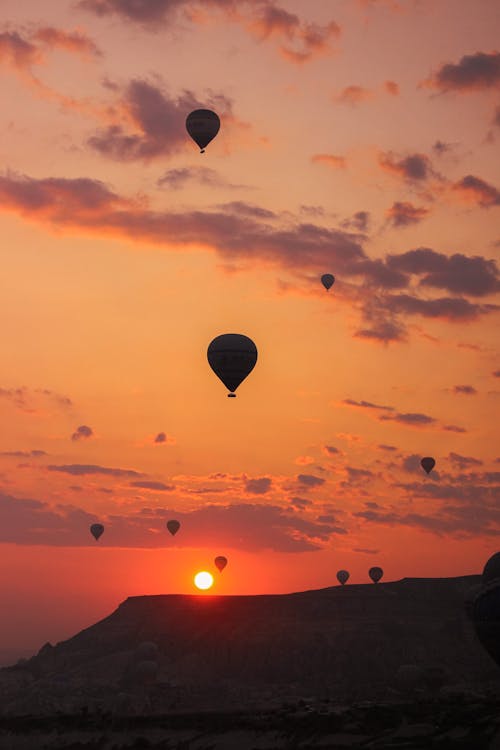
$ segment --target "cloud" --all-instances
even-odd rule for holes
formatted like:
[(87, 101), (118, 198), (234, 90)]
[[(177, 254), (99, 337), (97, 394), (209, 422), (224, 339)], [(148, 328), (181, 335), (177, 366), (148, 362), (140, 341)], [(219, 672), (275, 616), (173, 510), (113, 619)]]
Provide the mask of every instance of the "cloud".
[(76, 430), (71, 436), (71, 441), (78, 441), (82, 439), (88, 439), (94, 435), (93, 430), (89, 427), (85, 425), (80, 425)]
[(41, 61), (41, 54), (37, 46), (26, 40), (16, 31), (7, 31), (0, 34), (0, 63), (5, 63), (19, 70), (25, 70)]
[(500, 205), (500, 191), (496, 188), (480, 178), (471, 175), (467, 175), (459, 181), (453, 184), (451, 189), (464, 200), (482, 208), (489, 208)]
[(476, 395), (477, 391), (473, 386), (469, 385), (455, 385), (453, 388), (453, 392), (456, 394), (472, 395)]
[(154, 443), (158, 444), (165, 443), (167, 438), (165, 433), (163, 432), (159, 432), (154, 439)]
[(156, 481), (134, 481), (129, 483), (129, 486), (139, 488), (157, 491), (172, 491), (175, 489), (175, 485), (167, 485), (162, 482)]
[(453, 148), (455, 144), (444, 142), (438, 139), (432, 146), (432, 150), (439, 156), (443, 155), (450, 152)]
[(373, 321), (369, 328), (362, 328), (355, 331), (354, 337), (364, 339), (380, 342), (385, 344), (390, 342), (401, 341), (405, 341), (405, 330), (403, 326), (395, 321), (385, 320)]
[(420, 223), (424, 219), (427, 217), (430, 212), (429, 208), (415, 206), (409, 202), (400, 202), (398, 201), (393, 203), (392, 207), (386, 210), (386, 214), (388, 217), (389, 222), (394, 228), (404, 227)]
[(174, 437), (168, 435), (164, 432), (160, 432), (153, 438), (153, 443), (156, 445), (172, 445), (176, 443), (176, 441)]
[(297, 477), (298, 482), (305, 487), (311, 488), (320, 486), (325, 483), (325, 479), (317, 477), (313, 475), (303, 474), (298, 474)]
[(356, 552), (366, 554), (378, 554), (379, 550), (378, 549), (364, 548), (353, 548), (353, 552)]
[(229, 187), (234, 189), (246, 187), (243, 185), (239, 185), (230, 183), (223, 178), (213, 169), (206, 167), (182, 167), (184, 168), (171, 169), (166, 171), (163, 176), (158, 179), (157, 184), (160, 187), (165, 187), (176, 190), (183, 188), (188, 184), (194, 182), (211, 187)]
[(343, 89), (340, 93), (333, 96), (334, 101), (341, 104), (347, 104), (353, 106), (357, 105), (374, 97), (374, 93), (370, 89), (357, 85), (349, 85)]
[(395, 446), (383, 444), (379, 444), (377, 447), (381, 450), (388, 452), (393, 452), (397, 450), (397, 449)]
[(400, 93), (400, 89), (399, 85), (395, 82), (390, 80), (388, 80), (384, 82), (384, 87), (387, 93), (388, 93), (393, 96), (398, 96)]
[(387, 309), (396, 313), (411, 314), (417, 314), (427, 318), (444, 318), (457, 321), (464, 320), (473, 320), (483, 314), (497, 310), (499, 306), (487, 304), (483, 305), (471, 303), (462, 297), (445, 297), (433, 299), (422, 299), (405, 294), (386, 295), (385, 301)]
[(359, 401), (354, 400), (349, 398), (350, 399), (344, 399), (342, 403), (348, 406), (353, 406), (353, 407), (369, 409), (374, 410), (379, 410), (393, 412), (395, 411), (394, 407), (383, 405), (374, 404), (374, 403), (363, 400)]
[(460, 470), (464, 470), (472, 466), (479, 466), (483, 465), (483, 461), (472, 457), (463, 456), (454, 452), (450, 452), (448, 456), (448, 460), (457, 465)]
[(0, 387), (0, 399), (4, 399), (10, 402), (15, 408), (26, 413), (39, 413), (41, 406), (51, 405), (64, 410), (72, 407), (73, 403), (70, 398), (49, 389), (43, 388), (30, 389), (24, 386), (13, 388), (6, 388)]
[(48, 471), (64, 473), (77, 476), (84, 475), (93, 475), (97, 474), (118, 477), (139, 477), (144, 475), (140, 472), (127, 469), (105, 467), (97, 465), (72, 464), (68, 465), (49, 465), (46, 467)]
[(15, 451), (0, 451), (0, 456), (6, 457), (27, 458), (35, 458), (44, 456), (48, 455), (45, 451), (41, 450), (33, 449), (34, 450), (26, 451), (19, 450)]
[(378, 157), (379, 164), (383, 170), (403, 179), (409, 182), (422, 182), (432, 177), (436, 177), (437, 173), (433, 169), (430, 159), (425, 154), (415, 153), (399, 159), (390, 151), (388, 152), (381, 152)]
[(360, 481), (365, 481), (370, 478), (374, 477), (374, 473), (370, 470), (351, 467), (347, 466), (346, 469), (347, 470), (349, 483), (354, 483)]
[(333, 21), (322, 26), (301, 20), (298, 16), (266, 0), (204, 0), (197, 2), (189, 0), (112, 0), (80, 0), (78, 7), (101, 16), (116, 14), (124, 20), (140, 24), (154, 31), (163, 25), (175, 25), (181, 13), (184, 21), (205, 22), (210, 18), (209, 13), (214, 11), (222, 14), (225, 19), (241, 24), (245, 30), (262, 41), (272, 38), (281, 39), (278, 49), (283, 58), (295, 64), (301, 64), (329, 51), (331, 40), (340, 34), (340, 27)]
[(334, 455), (340, 454), (340, 453), (339, 449), (333, 446), (325, 445), (324, 445), (322, 449), (325, 454), (329, 456)]
[(278, 506), (245, 504), (229, 505), (207, 505), (189, 512), (160, 508), (144, 508), (128, 515), (112, 514), (99, 518), (80, 508), (70, 505), (51, 505), (37, 500), (20, 499), (0, 493), (0, 542), (57, 546), (84, 546), (96, 545), (89, 532), (90, 524), (98, 521), (104, 524), (105, 532), (99, 541), (100, 546), (139, 548), (160, 548), (166, 545), (165, 521), (174, 516), (189, 530), (189, 535), (184, 542), (180, 535), (175, 538), (175, 545), (186, 543), (189, 547), (207, 549), (237, 549), (253, 552), (269, 549), (279, 552), (302, 552), (322, 549), (335, 534), (345, 534), (346, 530), (331, 523), (307, 520)]
[(421, 83), (420, 86), (438, 90), (442, 92), (454, 91), (463, 92), (483, 90), (500, 87), (500, 52), (495, 52), (489, 53), (478, 52), (474, 54), (463, 56), (458, 63), (448, 63), (443, 65), (430, 77)]
[(338, 155), (330, 154), (316, 154), (311, 157), (311, 162), (314, 163), (325, 164), (330, 167), (334, 169), (345, 169), (347, 164), (346, 158), (342, 156)]
[(41, 27), (33, 35), (33, 39), (41, 42), (47, 45), (49, 49), (58, 48), (78, 54), (85, 59), (101, 56), (102, 54), (96, 45), (87, 35), (80, 31), (76, 31), (70, 32), (52, 27)]
[(370, 221), (370, 213), (367, 211), (357, 211), (348, 219), (344, 220), (341, 224), (342, 227), (346, 229), (351, 229), (355, 231), (365, 233), (368, 229)]
[(266, 494), (271, 488), (272, 483), (272, 479), (267, 477), (258, 478), (250, 479), (245, 482), (245, 490), (252, 494)]
[(397, 413), (389, 415), (381, 414), (378, 418), (383, 421), (395, 421), (405, 425), (418, 427), (436, 424), (437, 420), (431, 416), (421, 413), (416, 413), (411, 412), (407, 413)]
[(497, 370), (492, 373), (493, 376), (499, 378), (500, 376), (500, 370)]
[(441, 428), (445, 431), (448, 431), (458, 433), (464, 433), (468, 431), (464, 428), (456, 425), (445, 425)]
[(468, 294), (472, 296), (482, 296), (500, 291), (500, 276), (496, 262), (480, 256), (467, 256), (457, 253), (450, 256), (435, 251), (429, 248), (418, 248), (398, 255), (389, 254), (386, 259), (387, 266), (394, 270), (420, 276), (419, 285), (424, 286), (444, 289), (451, 292), (461, 294)]

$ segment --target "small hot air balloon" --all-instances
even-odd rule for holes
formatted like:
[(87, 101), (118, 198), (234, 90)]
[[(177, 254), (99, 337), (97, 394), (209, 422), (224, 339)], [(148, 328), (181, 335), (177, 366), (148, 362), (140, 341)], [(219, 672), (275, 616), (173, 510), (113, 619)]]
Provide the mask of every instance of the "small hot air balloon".
[(323, 285), (327, 291), (331, 288), (335, 281), (335, 277), (331, 274), (330, 273), (322, 274), (321, 281)]
[(95, 523), (90, 526), (90, 531), (91, 533), (94, 537), (96, 541), (100, 538), (104, 531), (104, 526), (99, 523)]
[(345, 584), (349, 578), (350, 575), (348, 571), (344, 570), (339, 570), (337, 573), (337, 579), (340, 583), (341, 585), (345, 585)]
[(235, 397), (234, 392), (241, 383), (253, 369), (257, 360), (257, 349), (253, 341), (245, 335), (237, 334), (224, 334), (216, 337), (210, 344), (207, 351), (207, 356), (210, 367), (230, 391), (227, 397)]
[(369, 576), (373, 582), (374, 583), (376, 584), (383, 576), (383, 569), (377, 566), (375, 566), (369, 569)]
[(206, 147), (218, 133), (220, 126), (220, 119), (216, 113), (207, 109), (198, 109), (191, 112), (186, 119), (186, 127), (187, 131), (191, 137), (197, 144), (200, 148), (200, 153), (204, 153)]
[(176, 520), (169, 520), (166, 522), (166, 526), (169, 532), (173, 535), (175, 535), (178, 531), (180, 527), (180, 522)]
[(226, 557), (222, 556), (217, 556), (214, 561), (215, 566), (216, 566), (221, 573), (226, 566), (228, 561)]
[(435, 465), (435, 459), (431, 457), (423, 457), (420, 462), (422, 467), (428, 475), (431, 472)]

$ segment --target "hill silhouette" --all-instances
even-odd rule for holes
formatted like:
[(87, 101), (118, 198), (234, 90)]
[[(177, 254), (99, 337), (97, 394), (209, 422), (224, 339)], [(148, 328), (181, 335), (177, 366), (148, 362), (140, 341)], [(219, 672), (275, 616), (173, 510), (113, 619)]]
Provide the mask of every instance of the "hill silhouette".
[(469, 590), (480, 582), (480, 575), (454, 578), (409, 578), (382, 584), (339, 586), (290, 594), (245, 596), (166, 595), (129, 597), (109, 616), (54, 647), (47, 643), (33, 658), (0, 671), (1, 710), (4, 715), (23, 715), (98, 708), (116, 711), (161, 711), (197, 707), (205, 709), (280, 705), (287, 700), (324, 698), (346, 703), (356, 700), (381, 700), (460, 687), (472, 690), (498, 683), (500, 671), (478, 641), (463, 605)]

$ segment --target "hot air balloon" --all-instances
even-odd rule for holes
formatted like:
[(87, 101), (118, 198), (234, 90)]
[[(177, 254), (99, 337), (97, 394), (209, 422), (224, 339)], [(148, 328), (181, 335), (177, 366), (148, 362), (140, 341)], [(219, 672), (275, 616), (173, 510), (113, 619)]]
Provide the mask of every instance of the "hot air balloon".
[(500, 577), (488, 584), (486, 584), (475, 598), (472, 605), (472, 618), (477, 636), (483, 647), (500, 667)]
[(421, 465), (427, 474), (429, 474), (435, 466), (435, 459), (431, 457), (425, 457), (421, 459)]
[(217, 556), (214, 561), (215, 566), (216, 566), (221, 573), (226, 566), (228, 561), (226, 557), (222, 556)]
[(187, 131), (191, 137), (197, 144), (200, 148), (200, 153), (204, 153), (206, 147), (218, 133), (220, 126), (220, 119), (216, 113), (207, 109), (198, 109), (191, 112), (186, 119), (186, 127)]
[(100, 538), (104, 531), (104, 526), (99, 523), (95, 523), (90, 526), (90, 531), (91, 533), (94, 537), (96, 541)]
[(235, 397), (234, 392), (241, 383), (253, 369), (257, 360), (257, 349), (253, 341), (245, 335), (237, 334), (224, 334), (216, 337), (210, 344), (207, 351), (207, 357), (211, 368), (229, 390), (228, 397)]
[(345, 585), (345, 584), (349, 578), (350, 575), (348, 571), (344, 570), (339, 570), (337, 573), (337, 579), (340, 583), (341, 585)]
[(176, 534), (180, 527), (180, 522), (176, 520), (169, 520), (166, 522), (166, 526), (168, 530), (172, 535)]
[(331, 274), (330, 273), (322, 274), (321, 281), (323, 285), (327, 291), (331, 288), (335, 281), (335, 277)]
[(374, 583), (376, 584), (383, 576), (383, 569), (377, 566), (375, 566), (369, 569), (369, 576), (373, 582)]

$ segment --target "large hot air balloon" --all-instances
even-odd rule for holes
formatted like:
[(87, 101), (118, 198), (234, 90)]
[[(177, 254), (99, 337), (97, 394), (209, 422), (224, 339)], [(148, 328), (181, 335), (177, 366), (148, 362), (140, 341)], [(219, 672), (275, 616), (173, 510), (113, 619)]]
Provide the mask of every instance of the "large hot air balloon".
[(96, 541), (100, 538), (104, 531), (104, 526), (99, 523), (95, 523), (90, 526), (90, 531), (91, 533), (94, 537)]
[(376, 584), (383, 576), (383, 569), (377, 566), (374, 566), (369, 569), (369, 576), (373, 582), (374, 583)]
[(257, 349), (253, 341), (245, 335), (237, 334), (224, 334), (216, 337), (210, 344), (207, 351), (207, 357), (211, 368), (229, 390), (228, 397), (235, 397), (234, 392), (241, 383), (253, 369), (257, 360)]
[(476, 633), (482, 645), (500, 667), (500, 552), (496, 552), (487, 562), (482, 573), (482, 585), (480, 590), (473, 599), (470, 609)]
[(220, 126), (220, 119), (216, 113), (207, 109), (198, 109), (191, 112), (186, 119), (186, 128), (190, 136), (197, 144), (200, 148), (200, 153), (204, 153), (206, 147), (218, 133)]
[(168, 530), (172, 535), (176, 534), (180, 527), (180, 522), (176, 520), (169, 520), (166, 522), (166, 526)]
[(331, 288), (335, 281), (335, 277), (331, 274), (330, 273), (322, 274), (321, 281), (323, 285), (327, 291)]
[(226, 566), (228, 561), (226, 557), (222, 556), (217, 556), (214, 561), (215, 566), (216, 566), (221, 573)]
[(431, 457), (423, 457), (420, 462), (422, 467), (428, 475), (431, 472), (435, 465), (435, 459)]
[(337, 575), (337, 579), (340, 583), (341, 585), (345, 585), (345, 584), (349, 578), (350, 575), (348, 571), (344, 570), (339, 570), (336, 575)]

